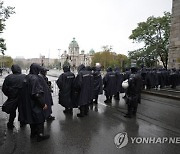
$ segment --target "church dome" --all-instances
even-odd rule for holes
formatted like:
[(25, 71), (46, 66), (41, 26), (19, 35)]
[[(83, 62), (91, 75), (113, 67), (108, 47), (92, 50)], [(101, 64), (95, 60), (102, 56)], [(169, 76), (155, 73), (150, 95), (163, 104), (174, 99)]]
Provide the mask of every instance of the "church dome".
[(70, 42), (69, 47), (70, 48), (79, 48), (79, 46), (74, 37), (73, 40)]
[(95, 54), (95, 52), (92, 48), (89, 52), (90, 56), (91, 55)]

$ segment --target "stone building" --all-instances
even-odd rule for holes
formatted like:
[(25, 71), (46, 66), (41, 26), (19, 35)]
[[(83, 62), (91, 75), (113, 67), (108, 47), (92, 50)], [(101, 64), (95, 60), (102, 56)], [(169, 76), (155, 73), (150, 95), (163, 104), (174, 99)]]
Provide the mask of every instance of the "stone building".
[(170, 43), (169, 47), (168, 64), (168, 68), (175, 68), (180, 69), (180, 0), (173, 0), (172, 9), (171, 27), (170, 32)]
[(53, 66), (55, 61), (55, 59), (45, 58), (46, 57), (41, 55), (39, 58), (32, 58), (26, 59), (22, 57), (17, 57), (14, 59), (13, 60), (15, 64), (19, 64), (22, 68), (27, 67), (25, 68), (29, 68), (29, 67), (32, 63), (36, 63), (40, 65), (43, 65), (45, 67)]
[(88, 54), (85, 54), (85, 51), (83, 50), (82, 49), (80, 53), (79, 50), (80, 49), (78, 44), (76, 40), (75, 39), (74, 37), (73, 39), (70, 43), (68, 48), (68, 52), (65, 50), (63, 54), (62, 54), (60, 59), (61, 63), (61, 66), (63, 66), (63, 64), (67, 61), (72, 67), (77, 68), (80, 64), (84, 64), (86, 66), (91, 65), (92, 59), (92, 58), (94, 54), (95, 53), (93, 49), (90, 50)]

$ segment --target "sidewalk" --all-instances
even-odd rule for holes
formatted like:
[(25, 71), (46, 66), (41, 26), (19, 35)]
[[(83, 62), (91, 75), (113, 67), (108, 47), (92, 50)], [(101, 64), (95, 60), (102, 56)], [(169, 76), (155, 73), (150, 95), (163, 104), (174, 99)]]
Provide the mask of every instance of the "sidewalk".
[(6, 133), (7, 129), (6, 131), (6, 123), (7, 119), (6, 121), (7, 117), (6, 119), (7, 115), (7, 114), (3, 112), (2, 111), (0, 106), (0, 111), (1, 109), (0, 114), (0, 146), (3, 145), (4, 141), (5, 141)]
[(180, 100), (180, 86), (177, 86), (176, 89), (171, 89), (173, 88), (168, 87), (158, 90), (153, 89), (147, 90), (143, 90), (142, 93), (144, 93), (158, 96), (168, 98), (179, 100)]

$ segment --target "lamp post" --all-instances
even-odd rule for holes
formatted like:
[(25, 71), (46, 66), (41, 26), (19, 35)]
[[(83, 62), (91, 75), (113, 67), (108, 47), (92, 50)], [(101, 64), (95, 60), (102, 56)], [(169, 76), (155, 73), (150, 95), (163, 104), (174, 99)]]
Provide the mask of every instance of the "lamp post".
[(73, 47), (73, 58), (72, 59), (73, 71), (74, 73), (75, 65), (75, 61), (74, 63), (75, 58), (74, 60), (75, 47)]
[(3, 54), (2, 59), (2, 66), (1, 66), (4, 70), (4, 56), (5, 54), (3, 49), (2, 51), (2, 56)]
[(60, 59), (60, 53), (61, 49), (58, 49), (58, 53), (59, 61), (59, 67), (58, 65), (60, 71), (61, 68), (61, 64)]
[(44, 65), (45, 56), (41, 55), (41, 66), (45, 66)]

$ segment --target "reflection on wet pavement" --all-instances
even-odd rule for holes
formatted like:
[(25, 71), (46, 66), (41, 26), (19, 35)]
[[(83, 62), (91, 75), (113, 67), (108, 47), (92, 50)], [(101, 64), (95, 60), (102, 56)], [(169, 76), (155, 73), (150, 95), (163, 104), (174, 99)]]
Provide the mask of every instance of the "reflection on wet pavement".
[[(142, 99), (142, 104), (139, 105), (137, 117), (131, 119), (127, 119), (123, 116), (126, 112), (126, 106), (125, 102), (122, 98), (123, 94), (121, 94), (121, 101), (115, 101), (113, 100), (112, 104), (105, 104), (104, 102), (105, 98), (102, 94), (99, 99), (99, 103), (90, 107), (89, 115), (83, 118), (79, 118), (76, 116), (79, 111), (78, 109), (73, 109), (73, 115), (65, 115), (63, 112), (64, 109), (57, 102), (58, 97), (53, 97), (54, 101), (53, 111), (53, 115), (57, 118), (51, 122), (45, 122), (45, 132), (50, 134), (50, 139), (39, 143), (35, 141), (30, 139), (29, 135), (30, 133), (30, 129), (28, 125), (24, 128), (20, 128), (17, 119), (15, 124), (16, 128), (12, 131), (7, 131), (5, 143), (1, 147), (0, 153), (31, 153), (35, 154), (38, 153), (57, 154), (61, 153), (74, 154), (79, 154), (83, 153), (88, 154), (97, 154), (101, 153), (106, 154), (113, 153), (158, 153), (179, 153), (180, 147), (178, 144), (132, 144), (130, 138), (131, 137), (161, 137), (180, 136), (179, 125), (178, 126), (173, 123), (175, 119), (179, 123), (178, 117), (180, 116), (179, 109), (172, 106), (164, 106), (164, 104), (154, 102)], [(129, 143), (124, 148), (120, 149), (116, 148), (114, 141), (114, 137), (121, 132), (127, 132), (129, 139)], [(166, 120), (164, 120), (164, 112), (166, 112)], [(167, 115), (171, 116), (168, 119)], [(168, 124), (168, 127), (165, 125)], [(174, 115), (173, 117), (172, 112)]]

